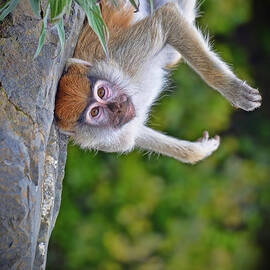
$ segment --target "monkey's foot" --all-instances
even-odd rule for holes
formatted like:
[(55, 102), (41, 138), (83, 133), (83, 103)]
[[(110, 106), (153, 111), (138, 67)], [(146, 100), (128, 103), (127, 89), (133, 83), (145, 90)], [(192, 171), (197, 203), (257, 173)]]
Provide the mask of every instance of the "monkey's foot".
[(235, 107), (240, 108), (247, 111), (252, 111), (261, 106), (262, 97), (261, 96), (258, 90), (251, 87), (247, 84), (241, 80), (237, 80), (232, 84), (233, 88), (230, 92), (229, 98), (228, 98)]
[(213, 153), (218, 147), (220, 143), (220, 137), (218, 136), (217, 135), (212, 138), (209, 138), (209, 134), (207, 131), (203, 131), (203, 136), (195, 142), (194, 143), (194, 155), (192, 155), (192, 160), (189, 162), (194, 163), (195, 163), (207, 157)]

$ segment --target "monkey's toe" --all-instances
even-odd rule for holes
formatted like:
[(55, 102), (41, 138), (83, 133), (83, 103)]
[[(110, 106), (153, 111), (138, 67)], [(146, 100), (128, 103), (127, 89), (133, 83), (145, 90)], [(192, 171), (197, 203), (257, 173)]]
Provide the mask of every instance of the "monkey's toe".
[(237, 108), (240, 108), (247, 111), (252, 111), (261, 106), (261, 104), (262, 98), (258, 90), (251, 87), (247, 84), (245, 82), (241, 82), (239, 86), (238, 87), (238, 91), (239, 95), (237, 95), (237, 99), (232, 102)]

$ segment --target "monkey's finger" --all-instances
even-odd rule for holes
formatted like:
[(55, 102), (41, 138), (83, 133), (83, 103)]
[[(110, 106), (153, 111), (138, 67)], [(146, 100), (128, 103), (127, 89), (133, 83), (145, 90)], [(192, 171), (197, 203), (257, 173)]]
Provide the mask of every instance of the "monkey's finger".
[(259, 94), (260, 96), (260, 94), (259, 90), (251, 87), (246, 84), (245, 85), (247, 89), (247, 92), (253, 94)]
[(209, 135), (208, 131), (204, 131), (203, 134), (203, 139), (208, 140), (209, 136)]
[(237, 107), (247, 111), (252, 111), (260, 107), (261, 106), (261, 102), (257, 102), (246, 100), (244, 101), (242, 101), (241, 104), (240, 103)]
[(219, 135), (215, 135), (214, 138), (216, 140), (220, 143), (220, 136)]
[(244, 96), (250, 101), (258, 102), (262, 101), (262, 97), (259, 93), (259, 92), (255, 94), (253, 93), (245, 93)]
[(202, 137), (201, 137), (198, 139), (196, 140), (199, 142), (203, 142), (208, 140), (209, 139), (209, 135), (208, 131), (204, 131)]

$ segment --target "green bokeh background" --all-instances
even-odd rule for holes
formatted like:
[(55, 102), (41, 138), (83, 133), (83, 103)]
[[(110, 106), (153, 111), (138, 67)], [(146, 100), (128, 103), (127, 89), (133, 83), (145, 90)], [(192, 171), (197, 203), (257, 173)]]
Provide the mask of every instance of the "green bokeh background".
[(227, 270), (270, 270), (270, 124), (270, 96), (269, 92), (270, 78), (270, 25), (269, 20), (270, 0), (205, 0), (201, 6), (201, 17), (197, 20), (203, 31), (209, 31), (216, 50), (227, 63), (232, 64), (236, 74), (250, 84), (261, 89), (264, 98), (263, 105), (259, 110), (250, 113), (233, 109), (227, 101), (209, 87), (189, 68), (184, 63), (173, 73), (171, 85), (152, 110), (151, 126), (176, 137), (189, 140), (198, 139), (204, 130), (209, 130), (211, 135), (220, 134), (222, 139), (220, 148), (210, 157), (197, 165), (186, 165), (166, 157), (146, 154), (136, 151), (127, 155), (96, 153), (80, 150), (70, 143), (63, 189), (61, 210), (50, 242), (47, 269), (52, 270)]

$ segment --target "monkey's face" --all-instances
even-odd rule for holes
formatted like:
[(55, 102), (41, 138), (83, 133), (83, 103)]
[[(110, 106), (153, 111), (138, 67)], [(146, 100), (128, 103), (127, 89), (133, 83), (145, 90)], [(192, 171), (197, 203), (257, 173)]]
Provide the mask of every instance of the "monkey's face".
[(119, 89), (117, 85), (113, 85), (112, 83), (105, 80), (97, 79), (92, 77), (88, 77), (91, 86), (89, 100), (85, 110), (82, 114), (79, 121), (93, 127), (114, 128), (116, 129), (121, 127), (135, 117), (135, 110), (130, 98), (124, 93)]
[(101, 78), (98, 74), (92, 74), (88, 72), (83, 72), (73, 68), (60, 79), (56, 101), (55, 112), (58, 124), (61, 129), (71, 135), (76, 143), (80, 144), (84, 148), (93, 148), (105, 151), (126, 151), (131, 149), (134, 144), (136, 131), (134, 131), (136, 114), (135, 107), (129, 94), (124, 87), (119, 85), (115, 81)]

